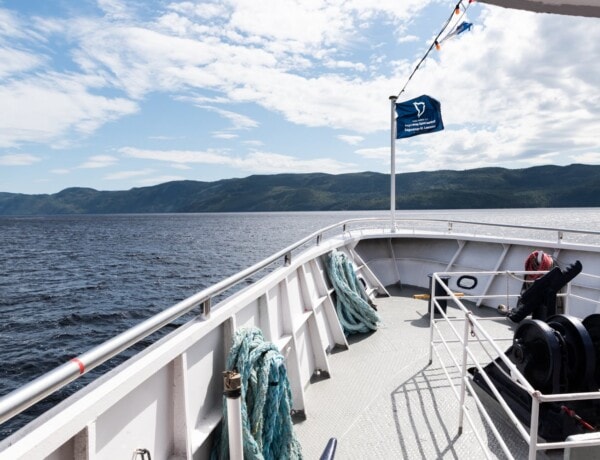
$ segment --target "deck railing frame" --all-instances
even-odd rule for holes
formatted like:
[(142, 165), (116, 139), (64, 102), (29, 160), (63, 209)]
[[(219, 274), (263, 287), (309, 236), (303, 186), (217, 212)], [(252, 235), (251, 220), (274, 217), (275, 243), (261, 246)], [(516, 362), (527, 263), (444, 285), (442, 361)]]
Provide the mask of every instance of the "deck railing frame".
[(369, 231), (376, 230), (382, 235), (397, 237), (403, 235), (397, 231), (401, 228), (414, 231), (423, 229), (416, 226), (428, 223), (446, 223), (447, 233), (453, 234), (453, 223), (485, 227), (525, 229), (556, 233), (560, 244), (565, 233), (600, 235), (600, 232), (565, 229), (476, 222), (448, 219), (414, 218), (396, 218), (394, 228), (390, 228), (390, 217), (372, 217), (370, 218), (349, 219), (323, 228), (251, 266), (209, 287), (161, 312), (101, 344), (89, 350), (6, 395), (0, 398), (0, 424), (19, 414), (47, 396), (57, 391), (73, 381), (186, 314), (200, 307), (201, 318), (209, 318), (213, 299), (283, 258), (285, 264), (290, 264), (293, 252), (312, 242), (315, 246), (322, 245), (324, 234), (341, 229), (341, 235), (351, 235), (350, 225), (382, 223), (380, 227), (369, 227)]
[[(492, 458), (485, 443), (476, 432), (475, 425), (467, 409), (466, 396), (467, 388), (503, 451), (510, 460), (514, 458), (483, 403), (477, 394), (467, 374), (467, 364), (475, 366), (495, 397), (505, 414), (529, 446), (528, 459), (535, 460), (538, 451), (543, 450), (596, 446), (600, 446), (600, 438), (574, 441), (550, 442), (540, 442), (537, 435), (539, 424), (539, 405), (546, 402), (600, 399), (600, 391), (575, 393), (545, 394), (535, 390), (497, 344), (495, 339), (488, 334), (471, 312), (462, 302), (465, 298), (456, 296), (440, 278), (450, 276), (474, 275), (474, 272), (437, 272), (432, 275), (432, 287), (437, 281), (443, 288), (446, 295), (436, 296), (433, 287), (431, 292), (430, 331), (430, 365), (435, 354), (459, 403), (458, 435), (463, 432), (463, 417), (466, 417), (475, 432), (477, 440), (488, 458)], [(511, 376), (532, 398), (531, 423), (528, 432), (502, 397), (492, 381), (485, 372), (482, 365), (475, 355), (469, 335), (474, 333), (485, 341), (508, 368)], [(447, 366), (436, 347), (441, 344), (451, 360), (452, 364), (461, 374), (460, 390), (456, 389)], [(451, 302), (465, 315), (458, 319), (450, 319), (442, 309), (438, 301), (443, 299)], [(477, 275), (507, 276), (533, 274), (537, 272), (515, 271), (476, 272)], [(449, 340), (444, 337), (438, 325), (439, 321), (446, 323), (454, 337)], [(460, 355), (452, 351), (449, 344), (458, 342), (462, 345)], [(462, 332), (457, 330), (452, 323), (457, 321), (464, 321), (464, 328)], [(566, 296), (570, 295), (570, 282), (567, 288)], [(479, 296), (468, 296), (470, 300)], [(475, 341), (480, 345), (481, 339)]]

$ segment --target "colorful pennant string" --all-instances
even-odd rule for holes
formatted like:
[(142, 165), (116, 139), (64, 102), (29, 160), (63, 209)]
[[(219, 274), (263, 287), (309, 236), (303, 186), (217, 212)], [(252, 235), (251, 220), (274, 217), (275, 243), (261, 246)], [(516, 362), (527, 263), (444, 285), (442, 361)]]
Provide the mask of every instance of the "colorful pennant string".
[[(466, 13), (471, 4), (477, 0), (468, 0), (467, 6), (465, 7), (462, 0), (460, 0), (456, 5), (454, 9), (440, 31), (437, 35), (424, 55), (417, 64), (408, 78), (405, 84), (396, 97), (399, 97), (405, 90), (408, 84), (416, 72), (434, 47), (439, 51), (441, 48), (441, 43), (446, 39), (463, 32), (472, 28), (472, 23), (465, 22), (460, 22), (461, 20)], [(454, 30), (447, 34), (444, 38), (440, 40), (440, 37), (448, 27), (454, 16), (461, 13), (461, 6), (463, 7), (462, 14), (458, 19), (459, 25)]]

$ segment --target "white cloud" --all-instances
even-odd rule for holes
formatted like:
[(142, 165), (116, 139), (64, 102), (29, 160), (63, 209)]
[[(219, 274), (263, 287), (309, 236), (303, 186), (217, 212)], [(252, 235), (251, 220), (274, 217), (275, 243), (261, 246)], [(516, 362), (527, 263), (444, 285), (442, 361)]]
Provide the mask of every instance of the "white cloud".
[(39, 56), (19, 50), (8, 48), (0, 48), (0, 78), (6, 78), (13, 74), (33, 69), (41, 65), (44, 60)]
[(243, 170), (258, 173), (270, 174), (290, 172), (297, 173), (322, 172), (334, 174), (357, 171), (357, 166), (354, 164), (340, 162), (336, 160), (328, 158), (302, 159), (290, 156), (266, 152), (254, 152), (243, 158), (233, 160), (233, 165)]
[(129, 147), (125, 147), (118, 150), (123, 154), (130, 157), (141, 159), (172, 162), (176, 164), (183, 163), (225, 164), (230, 160), (223, 150), (192, 151), (172, 150), (146, 150)]
[[(489, 7), (474, 29), (444, 43), (442, 49), (426, 62), (403, 96), (407, 99), (426, 92), (441, 101), (446, 130), (433, 137), (423, 136), (407, 142), (425, 154), (419, 168), (435, 169), (443, 167), (462, 169), (493, 164), (509, 167), (537, 164), (541, 161), (568, 163), (567, 152), (597, 151), (597, 136), (592, 132), (600, 132), (600, 96), (596, 89), (600, 72), (600, 30), (587, 19), (534, 14)], [(510, 32), (505, 27), (511, 23)]]
[(0, 37), (14, 37), (21, 38), (27, 35), (23, 29), (17, 16), (10, 11), (6, 9), (0, 8)]
[(223, 139), (227, 140), (234, 139), (239, 137), (237, 134), (225, 132), (219, 132), (214, 132), (212, 135), (212, 137), (219, 139)]
[(382, 147), (378, 148), (366, 148), (357, 150), (355, 153), (360, 156), (369, 159), (383, 160), (387, 159), (389, 163), (391, 153), (390, 151), (390, 147)]
[(184, 151), (172, 150), (166, 151), (137, 149), (130, 147), (120, 149), (121, 153), (134, 158), (170, 162), (176, 164), (207, 164), (229, 166), (248, 172), (262, 173), (291, 172), (299, 173), (304, 172), (315, 172), (320, 171), (324, 172), (337, 173), (356, 171), (357, 167), (353, 164), (340, 162), (329, 158), (302, 159), (291, 156), (266, 152), (252, 152), (243, 157), (229, 155), (224, 151)]
[(354, 70), (359, 72), (363, 72), (368, 69), (363, 63), (357, 62), (353, 62), (341, 60), (327, 60), (323, 63), (325, 67), (332, 69), (347, 69)]
[(351, 145), (355, 145), (363, 141), (364, 137), (363, 136), (349, 135), (338, 135), (337, 138), (344, 142), (349, 144)]
[(192, 169), (191, 167), (185, 164), (177, 163), (173, 163), (175, 164), (169, 165), (174, 169), (184, 170), (188, 170)]
[(126, 19), (132, 17), (133, 12), (129, 6), (127, 6), (126, 2), (119, 0), (97, 0), (98, 5), (105, 13), (109, 17), (113, 19)]
[(225, 5), (218, 3), (203, 3), (199, 4), (188, 1), (170, 3), (167, 7), (171, 10), (193, 18), (208, 19), (216, 18), (224, 16), (227, 14), (227, 9)]
[[(122, 88), (133, 97), (138, 98), (151, 91), (178, 91), (187, 87), (212, 90), (223, 94), (212, 97), (200, 96), (196, 103), (234, 101), (257, 103), (269, 110), (279, 112), (292, 122), (310, 126), (323, 126), (371, 132), (381, 129), (384, 118), (379, 106), (386, 101), (394, 82), (382, 76), (367, 79), (329, 74), (314, 77), (299, 75), (296, 71), (312, 68), (311, 60), (320, 61), (325, 67), (362, 73), (366, 67), (364, 63), (334, 57), (338, 46), (347, 45), (350, 35), (360, 41), (357, 25), (369, 21), (382, 12), (396, 18), (406, 18), (429, 2), (412, 1), (399, 5), (389, 1), (375, 6), (358, 1), (330, 3), (279, 0), (263, 2), (233, 1), (227, 4), (231, 15), (220, 13), (225, 26), (199, 32), (179, 30), (177, 37), (159, 31), (139, 27), (105, 24), (101, 28), (80, 20), (77, 25), (82, 37), (78, 58), (81, 65), (97, 72), (108, 70), (117, 86)], [(186, 2), (169, 5), (174, 14), (194, 14), (195, 5)], [(238, 126), (256, 127), (256, 121), (230, 119)], [(232, 40), (231, 31), (238, 31), (242, 34)], [(289, 42), (297, 43), (298, 47), (288, 46)], [(302, 54), (309, 53), (310, 60)]]
[[(399, 19), (425, 6), (427, 2), (409, 1), (399, 6), (387, 1), (375, 6), (359, 1), (322, 3), (317, 1), (271, 0), (264, 2), (233, 1), (198, 5), (188, 2), (170, 3), (170, 13), (154, 24), (136, 22), (133, 9), (125, 2), (117, 0), (100, 0), (98, 6), (106, 13), (103, 18), (70, 18), (66, 21), (34, 19), (39, 35), (63, 33), (75, 44), (71, 53), (82, 74), (44, 74), (0, 87), (0, 97), (9, 107), (23, 100), (13, 120), (0, 119), (0, 146), (14, 146), (26, 141), (63, 145), (73, 132), (88, 135), (106, 123), (139, 110), (133, 102), (122, 98), (106, 98), (93, 93), (94, 88), (108, 85), (126, 92), (130, 97), (138, 99), (153, 91), (176, 92), (191, 88), (210, 89), (218, 93), (202, 102), (220, 103), (240, 97), (239, 101), (255, 102), (270, 110), (281, 112), (290, 121), (304, 125), (356, 129), (367, 132), (377, 129), (379, 122), (364, 123), (357, 113), (375, 109), (378, 104), (373, 99), (372, 83), (349, 77), (323, 76), (315, 79), (296, 75), (293, 70), (310, 68), (312, 59), (321, 60), (326, 67), (361, 72), (365, 67), (364, 63), (334, 58), (338, 46), (344, 46), (360, 36), (358, 24), (366, 24), (382, 11)], [(14, 50), (4, 50), (5, 59), (0, 59), (0, 73), (28, 70), (43, 63), (43, 56)], [(232, 122), (234, 129), (246, 129), (258, 126), (258, 121), (234, 112), (211, 107), (215, 111)], [(14, 35), (28, 28), (4, 11), (8, 32)], [(357, 95), (354, 103), (337, 104), (342, 92)], [(386, 98), (390, 81), (380, 81), (381, 92)], [(34, 109), (34, 100), (43, 104)], [(96, 75), (92, 83), (86, 75)], [(208, 21), (219, 21), (218, 27)], [(289, 94), (302, 95), (291, 99)]]
[(107, 155), (99, 155), (91, 157), (84, 163), (77, 167), (84, 169), (92, 169), (103, 168), (111, 166), (117, 163), (118, 159), (115, 157)]
[(110, 98), (92, 94), (89, 88), (89, 82), (85, 78), (81, 79), (59, 75), (47, 75), (45, 79), (35, 77), (18, 81), (11, 81), (0, 88), (0, 97), (6, 110), (0, 111), (0, 147), (12, 147), (24, 142), (55, 143), (74, 133), (85, 135), (90, 134), (103, 124), (123, 116), (137, 111), (137, 105), (130, 101), (120, 98)]
[(398, 43), (403, 43), (416, 42), (420, 40), (418, 36), (412, 35), (404, 35), (400, 37), (399, 36)]
[[(407, 31), (417, 13), (435, 1), (420, 0), (368, 2), (364, 0), (267, 0), (260, 2), (233, 0), (213, 3), (171, 2), (162, 16), (137, 19), (124, 1), (104, 0), (99, 3), (106, 16), (43, 22), (37, 17), (35, 32), (5, 10), (0, 9), (0, 37), (17, 37), (25, 43), (36, 33), (44, 40), (56, 33), (72, 45), (73, 66), (69, 73), (44, 70), (51, 54), (32, 53), (27, 46), (1, 48), (0, 75), (36, 70), (36, 75), (0, 84), (0, 99), (8, 109), (0, 113), (0, 147), (14, 147), (29, 141), (62, 146), (140, 108), (134, 101), (114, 94), (123, 94), (140, 101), (152, 93), (165, 93), (175, 99), (203, 107), (230, 121), (233, 130), (259, 127), (259, 118), (216, 107), (233, 101), (246, 109), (257, 105), (296, 125), (342, 129), (352, 133), (338, 138), (351, 144), (367, 134), (389, 130), (389, 95), (399, 90), (421, 54), (410, 61), (384, 55), (386, 46), (377, 47), (377, 55), (356, 59), (355, 48), (368, 45), (370, 27), (378, 21), (396, 26), (398, 44), (415, 40)], [(431, 137), (403, 142), (404, 165), (421, 168), (451, 167), (462, 168), (493, 163), (509, 165), (549, 159), (597, 158), (597, 134), (600, 130), (600, 94), (597, 90), (600, 71), (600, 29), (589, 19), (532, 14), (478, 5), (481, 14), (473, 30), (445, 42), (440, 52), (434, 52), (411, 82), (403, 99), (426, 93), (440, 99), (447, 130)], [(235, 158), (226, 151), (208, 149), (160, 151), (126, 148), (121, 152), (131, 156), (156, 155), (152, 159), (179, 164), (197, 163), (235, 165)], [(360, 149), (358, 156), (378, 158), (378, 149)], [(218, 139), (234, 136), (225, 129), (215, 132)], [(388, 57), (387, 71), (374, 64)], [(281, 161), (293, 164), (293, 156)], [(329, 164), (331, 168), (353, 167)], [(248, 156), (237, 159), (242, 164)]]
[(0, 165), (7, 166), (27, 166), (35, 163), (41, 161), (41, 158), (30, 154), (7, 154), (5, 155), (0, 155)]
[(229, 111), (215, 107), (209, 106), (201, 106), (201, 108), (215, 112), (221, 116), (229, 120), (233, 125), (231, 129), (237, 130), (241, 130), (253, 128), (259, 126), (258, 122), (249, 117), (235, 112)]
[(591, 152), (575, 156), (570, 157), (572, 162), (575, 163), (592, 164), (596, 164), (600, 163), (600, 149), (595, 152)]

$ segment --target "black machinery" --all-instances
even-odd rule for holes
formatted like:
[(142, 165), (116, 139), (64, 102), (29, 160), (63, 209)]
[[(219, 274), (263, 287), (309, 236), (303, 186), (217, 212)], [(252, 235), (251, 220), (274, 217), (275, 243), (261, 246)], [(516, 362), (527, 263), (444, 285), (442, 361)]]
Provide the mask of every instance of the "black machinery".
[[(600, 314), (590, 315), (582, 321), (572, 316), (556, 314), (543, 319), (529, 319), (521, 321), (514, 334), (512, 346), (505, 353), (534, 389), (546, 394), (572, 393), (598, 391), (600, 387), (600, 366), (597, 359), (600, 355)], [(581, 401), (547, 402), (540, 405), (538, 435), (547, 441), (564, 441), (569, 435), (597, 431), (600, 427), (600, 400), (579, 400)], [(578, 262), (562, 272), (557, 268), (535, 281), (531, 287), (521, 295), (521, 301), (526, 300), (526, 308), (530, 313), (552, 311), (556, 300), (556, 292), (582, 270)], [(483, 369), (508, 405), (522, 423), (530, 427), (531, 407), (531, 396), (511, 379), (509, 370), (499, 357)], [(477, 388), (495, 400), (495, 396), (477, 369), (472, 367), (470, 371)]]

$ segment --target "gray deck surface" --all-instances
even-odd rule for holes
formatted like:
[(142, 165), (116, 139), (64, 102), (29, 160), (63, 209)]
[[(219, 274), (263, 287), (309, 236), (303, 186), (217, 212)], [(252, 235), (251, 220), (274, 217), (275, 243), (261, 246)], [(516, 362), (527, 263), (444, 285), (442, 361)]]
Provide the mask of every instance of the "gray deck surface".
[[(392, 297), (375, 299), (382, 321), (380, 328), (372, 334), (350, 337), (350, 349), (330, 355), (331, 378), (311, 384), (306, 393), (306, 421), (295, 424), (295, 431), (301, 442), (305, 459), (318, 459), (329, 439), (334, 436), (338, 441), (336, 459), (485, 459), (486, 455), (476, 440), (474, 431), (465, 418), (462, 436), (458, 436), (459, 407), (458, 402), (437, 358), (429, 366), (429, 332), (428, 301), (412, 299), (412, 294), (420, 292), (405, 286), (402, 290), (392, 288)], [(495, 317), (484, 322), (485, 329), (495, 338), (512, 338), (514, 326), (504, 318), (499, 318), (494, 309), (471, 307), (477, 316)], [(492, 433), (483, 422), (471, 396), (467, 396), (471, 415), (478, 423), (477, 431), (487, 447), (489, 458), (505, 458)], [(516, 458), (527, 458), (527, 448), (515, 428), (500, 420), (497, 426)], [(448, 316), (457, 318), (462, 316), (459, 310), (448, 306)], [(459, 371), (453, 371), (451, 375), (455, 384), (460, 382)], [(508, 348), (510, 341), (498, 343), (502, 349)], [(464, 322), (458, 321), (455, 326), (461, 332)], [(482, 356), (481, 362), (487, 365), (488, 360)], [(543, 452), (537, 458), (547, 458)], [(555, 451), (551, 457), (555, 458), (559, 452)]]

